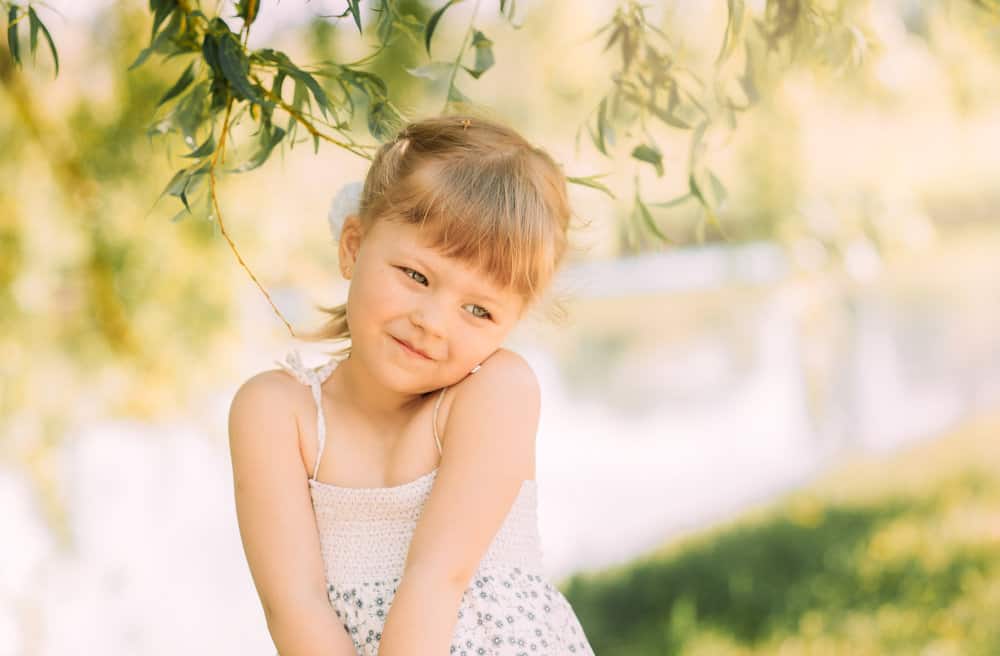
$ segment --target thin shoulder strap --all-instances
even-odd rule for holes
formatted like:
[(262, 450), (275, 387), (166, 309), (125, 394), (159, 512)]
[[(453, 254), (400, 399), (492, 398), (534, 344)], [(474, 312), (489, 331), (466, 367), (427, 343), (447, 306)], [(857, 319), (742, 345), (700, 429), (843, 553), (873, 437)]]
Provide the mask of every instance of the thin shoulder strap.
[(315, 480), (325, 445), (326, 429), (321, 400), (321, 385), (340, 362), (333, 358), (325, 364), (314, 368), (305, 367), (301, 361), (301, 356), (296, 348), (285, 356), (287, 364), (275, 360), (279, 366), (290, 373), (298, 380), (311, 388), (312, 395), (317, 408), (317, 436), (318, 446), (316, 459), (311, 479)]
[[(432, 428), (439, 455), (443, 454), (441, 443), (437, 427), (437, 417), (439, 406), (448, 387), (447, 386), (442, 389), (435, 402), (432, 415)], [(481, 365), (478, 364), (469, 372), (473, 374), (479, 370)]]
[(438, 409), (445, 393), (448, 387), (443, 387), (436, 400), (432, 415), (432, 424), (433, 432), (439, 455), (443, 453), (440, 439), (437, 428), (437, 419)]

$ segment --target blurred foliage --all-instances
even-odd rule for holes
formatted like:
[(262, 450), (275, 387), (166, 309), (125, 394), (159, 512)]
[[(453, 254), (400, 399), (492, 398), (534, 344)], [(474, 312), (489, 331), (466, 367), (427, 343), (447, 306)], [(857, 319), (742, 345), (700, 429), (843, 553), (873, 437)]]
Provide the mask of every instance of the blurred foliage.
[(1000, 446), (995, 437), (1000, 427), (1000, 416), (973, 422), (949, 435), (888, 460), (855, 463), (770, 506), (713, 529), (684, 538), (640, 561), (596, 575), (575, 575), (560, 586), (578, 614), (596, 653), (610, 656), (629, 655), (869, 654), (878, 655), (929, 653), (983, 656), (1000, 652), (1000, 631), (993, 620), (1000, 611)]
[[(151, 134), (180, 133), (193, 161), (174, 174), (163, 193), (179, 198), (183, 208), (174, 219), (193, 212), (216, 217), (227, 240), (214, 189), (217, 163), (224, 155), (226, 135), (247, 112), (256, 125), (257, 150), (227, 172), (242, 172), (261, 166), (283, 142), (293, 146), (297, 129), (305, 129), (317, 149), (322, 139), (366, 157), (370, 148), (352, 140), (356, 98), (363, 101), (369, 134), (382, 142), (407, 118), (390, 99), (386, 76), (398, 70), (432, 81), (446, 80), (444, 112), (459, 110), (470, 102), (460, 89), (455, 75), (461, 70), (477, 81), (495, 63), (491, 39), (475, 26), (480, 4), (477, 0), (464, 38), (453, 61), (436, 60), (417, 66), (415, 47), (422, 45), (431, 59), (433, 35), (455, 0), (438, 3), (432, 12), (414, 0), (373, 0), (375, 52), (355, 62), (338, 63), (328, 59), (307, 67), (295, 63), (286, 53), (265, 47), (252, 52), (246, 46), (249, 30), (261, 11), (260, 0), (242, 0), (232, 3), (240, 26), (237, 32), (220, 16), (205, 15), (198, 0), (149, 0), (152, 25), (149, 45), (141, 51), (129, 69), (142, 65), (151, 55), (194, 58), (156, 104), (173, 103), (173, 109), (151, 127)], [(596, 149), (606, 156), (621, 131), (629, 138), (629, 157), (652, 166), (658, 178), (664, 175), (663, 153), (648, 123), (653, 119), (670, 128), (691, 131), (686, 194), (653, 204), (642, 199), (636, 177), (629, 223), (663, 241), (670, 241), (653, 218), (649, 207), (673, 208), (690, 201), (701, 206), (703, 219), (694, 236), (704, 242), (707, 221), (725, 238), (716, 210), (726, 199), (725, 187), (704, 159), (706, 132), (724, 126), (735, 130), (738, 115), (753, 106), (789, 64), (821, 66), (837, 76), (860, 68), (878, 45), (865, 21), (870, 0), (766, 0), (755, 12), (742, 0), (726, 0), (726, 24), (710, 71), (686, 66), (669, 35), (646, 19), (647, 6), (634, 0), (621, 0), (611, 20), (593, 35), (607, 37), (604, 50), (619, 53), (620, 64), (610, 77), (611, 87), (583, 123)], [(32, 54), (36, 51), (39, 31), (46, 38), (58, 70), (58, 55), (49, 33), (31, 5), (4, 0), (0, 4), (8, 13), (8, 46), (14, 62), (21, 62), (17, 23), (28, 18)], [(345, 10), (331, 19), (349, 18), (363, 34), (361, 0), (347, 0)], [(570, 181), (614, 195), (596, 176), (572, 176)], [(962, 0), (989, 14), (1000, 14), (995, 0)], [(515, 1), (499, 0), (499, 13), (514, 26)], [(211, 182), (199, 203), (191, 198), (206, 177)], [(285, 128), (275, 124), (275, 109), (287, 116)], [(642, 134), (634, 136), (631, 127), (637, 122)], [(633, 231), (625, 227), (626, 243)], [(467, 52), (475, 59), (466, 66)]]
[[(777, 73), (792, 65), (822, 65), (837, 74), (859, 68), (870, 48), (871, 37), (865, 37), (863, 3), (853, 0), (831, 2), (791, 0), (767, 1), (760, 16), (754, 16), (742, 0), (727, 0), (727, 20), (719, 49), (710, 66), (684, 63), (686, 58), (669, 35), (646, 19), (645, 6), (635, 1), (622, 3), (609, 24), (599, 29), (594, 36), (606, 36), (605, 50), (618, 51), (621, 62), (611, 76), (611, 90), (601, 98), (585, 126), (597, 151), (610, 157), (608, 147), (616, 141), (619, 131), (631, 137), (626, 148), (632, 158), (651, 166), (658, 178), (664, 175), (663, 149), (658, 145), (651, 123), (658, 122), (660, 127), (691, 132), (684, 194), (661, 202), (645, 202), (641, 196), (638, 175), (634, 182), (633, 207), (621, 234), (624, 244), (636, 250), (646, 246), (645, 233), (664, 241), (671, 241), (655, 222), (649, 207), (672, 208), (696, 202), (701, 216), (693, 236), (698, 243), (705, 242), (707, 226), (714, 227), (718, 237), (728, 238), (716, 213), (728, 195), (724, 186), (707, 161), (705, 137), (709, 131), (736, 130), (739, 115), (758, 103), (762, 90), (772, 91)], [(632, 137), (637, 125), (640, 134)]]
[[(315, 18), (301, 29), (309, 64), (273, 47), (247, 48), (249, 31), (270, 2), (248, 1), (212, 3), (218, 14), (210, 15), (194, 0), (111, 3), (70, 59), (60, 62), (59, 44), (49, 37), (47, 3), (0, 0), (8, 32), (0, 56), (0, 172), (0, 404), (2, 452), (30, 464), (55, 518), (60, 514), (52, 454), (72, 427), (103, 415), (149, 416), (175, 409), (213, 386), (202, 360), (225, 350), (219, 341), (239, 309), (226, 278), (232, 259), (218, 247), (220, 234), (249, 273), (226, 228), (217, 186), (219, 176), (258, 169), (296, 145), (329, 143), (365, 158), (423, 98), (440, 99), (445, 112), (469, 109), (468, 89), (491, 82), (502, 40), (485, 21), (487, 11), (516, 30), (520, 24), (515, 2), (475, 3), (467, 23), (454, 25), (454, 2), (409, 0), (345, 1), (341, 15)], [(675, 14), (650, 21), (649, 5), (622, 0), (606, 25), (594, 31), (612, 67), (609, 77), (585, 80), (600, 93), (570, 120), (614, 170), (635, 169), (624, 194), (603, 174), (571, 176), (573, 182), (621, 199), (628, 212), (619, 224), (618, 255), (705, 240), (789, 239), (790, 225), (812, 229), (799, 210), (811, 192), (797, 152), (799, 137), (794, 112), (780, 93), (783, 84), (803, 72), (877, 98), (889, 97), (869, 66), (878, 47), (867, 22), (873, 3), (865, 0), (777, 0), (717, 3), (722, 21), (689, 44)], [(981, 0), (900, 1), (895, 6), (910, 33), (946, 64), (956, 99), (968, 113), (993, 107), (976, 63), (1000, 56), (996, 2)], [(750, 155), (728, 179), (717, 159), (717, 145), (738, 132), (748, 138)], [(338, 54), (347, 35), (338, 23), (356, 31), (369, 54), (350, 62)], [(150, 220), (159, 193), (175, 204), (172, 223)], [(681, 181), (681, 194), (653, 199), (668, 178)], [(670, 160), (678, 135), (687, 141), (680, 166)], [(740, 180), (751, 189), (739, 205), (728, 200)], [(545, 107), (543, 99), (530, 98), (532, 112)], [(544, 36), (558, 35), (562, 26), (545, 26)], [(940, 29), (943, 14), (955, 30)]]
[[(158, 188), (154, 176), (166, 174), (165, 162), (150, 156), (146, 128), (165, 80), (159, 70), (143, 76), (117, 74), (109, 79), (112, 103), (97, 95), (77, 94), (55, 110), (42, 102), (34, 81), (18, 73), (6, 52), (0, 50), (0, 77), (5, 101), (0, 107), (0, 138), (5, 154), (0, 166), (5, 183), (0, 192), (0, 355), (0, 441), (4, 455), (24, 464), (36, 483), (51, 523), (66, 538), (61, 486), (54, 461), (59, 443), (82, 423), (105, 415), (157, 417), (215, 388), (219, 382), (191, 374), (209, 354), (218, 351), (220, 338), (232, 319), (226, 271), (229, 255), (219, 249), (214, 223), (205, 221), (168, 225), (146, 221)], [(102, 19), (103, 36), (93, 55), (116, 70), (124, 70), (140, 45), (142, 13), (115, 8)], [(179, 394), (176, 381), (185, 381)]]

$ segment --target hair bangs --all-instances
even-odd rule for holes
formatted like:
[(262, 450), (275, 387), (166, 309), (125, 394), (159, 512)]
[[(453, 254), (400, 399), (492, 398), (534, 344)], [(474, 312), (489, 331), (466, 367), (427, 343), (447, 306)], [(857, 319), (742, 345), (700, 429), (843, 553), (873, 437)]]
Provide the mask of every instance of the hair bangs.
[(537, 189), (529, 180), (523, 160), (515, 155), (499, 155), (472, 168), (460, 160), (424, 169), (400, 187), (405, 197), (393, 199), (395, 218), (420, 227), (422, 242), (447, 257), (453, 257), (482, 272), (501, 288), (514, 290), (526, 299), (532, 298), (547, 282), (552, 275), (557, 235), (552, 231), (558, 225), (544, 216), (547, 209)]

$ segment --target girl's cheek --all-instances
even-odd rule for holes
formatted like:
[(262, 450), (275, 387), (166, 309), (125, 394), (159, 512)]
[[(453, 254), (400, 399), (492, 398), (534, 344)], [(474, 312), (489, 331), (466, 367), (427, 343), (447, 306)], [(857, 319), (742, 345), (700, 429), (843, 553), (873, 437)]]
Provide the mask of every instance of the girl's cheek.
[(401, 281), (389, 275), (383, 275), (369, 281), (366, 296), (379, 306), (382, 309), (388, 310), (397, 305), (401, 302), (405, 301), (409, 292)]

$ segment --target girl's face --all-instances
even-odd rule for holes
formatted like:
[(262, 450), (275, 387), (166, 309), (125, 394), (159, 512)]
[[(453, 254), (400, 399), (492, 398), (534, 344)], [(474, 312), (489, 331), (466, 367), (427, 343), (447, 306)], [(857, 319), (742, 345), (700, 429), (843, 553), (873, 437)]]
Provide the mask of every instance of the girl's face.
[(418, 226), (383, 220), (378, 221), (363, 235), (359, 219), (352, 215), (345, 220), (340, 239), (340, 266), (344, 277), (351, 280), (347, 303), (348, 320), (352, 344), (350, 357), (361, 361), (381, 384), (403, 393), (425, 393), (457, 382), (502, 345), (504, 339), (520, 318), (524, 302), (516, 291), (498, 287), (482, 273), (455, 259), (444, 256), (420, 241)]

